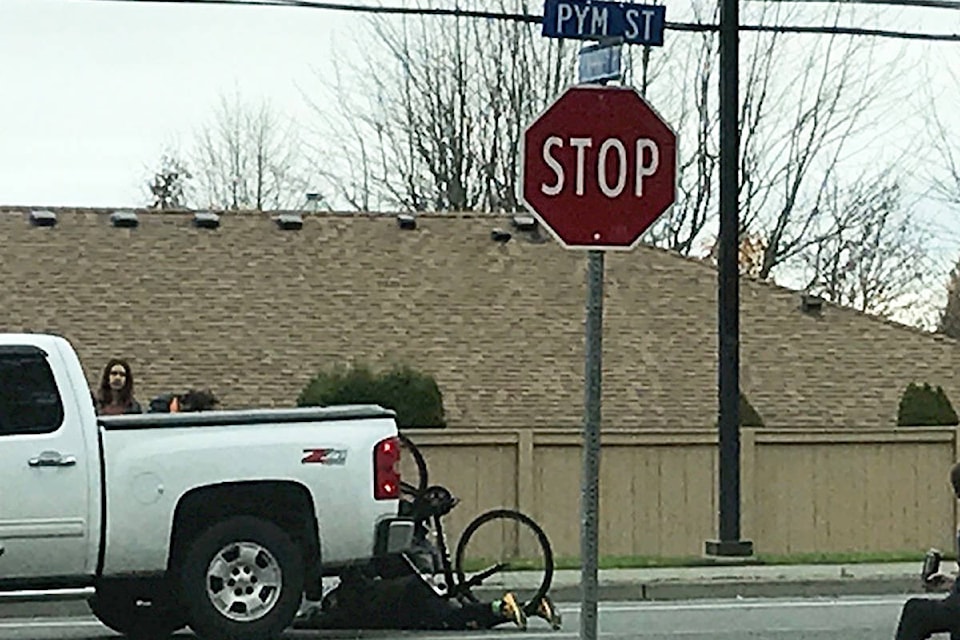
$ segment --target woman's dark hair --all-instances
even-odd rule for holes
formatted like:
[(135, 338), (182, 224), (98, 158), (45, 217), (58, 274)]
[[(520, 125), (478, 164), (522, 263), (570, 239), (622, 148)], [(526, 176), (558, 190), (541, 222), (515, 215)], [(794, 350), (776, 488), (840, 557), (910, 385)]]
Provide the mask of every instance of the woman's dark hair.
[[(102, 405), (107, 405), (112, 404), (115, 399), (117, 404), (123, 406), (127, 406), (133, 401), (133, 394), (134, 382), (132, 370), (130, 366), (125, 360), (117, 358), (112, 358), (107, 364), (103, 371), (99, 387), (98, 399)], [(110, 386), (110, 370), (117, 365), (122, 366), (126, 372), (126, 376), (124, 385), (117, 393), (117, 397), (113, 398), (113, 391)]]

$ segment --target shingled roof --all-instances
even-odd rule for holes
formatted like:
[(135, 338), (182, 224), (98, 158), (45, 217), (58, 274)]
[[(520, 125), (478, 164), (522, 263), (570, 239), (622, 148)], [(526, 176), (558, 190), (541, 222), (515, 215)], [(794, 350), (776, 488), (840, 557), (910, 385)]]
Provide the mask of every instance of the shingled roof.
[[(40, 228), (29, 223), (30, 207), (0, 207), (1, 330), (53, 331), (70, 338), (78, 348), (92, 384), (108, 358), (116, 354), (131, 358), (141, 398), (198, 385), (214, 389), (226, 407), (291, 406), (302, 387), (319, 369), (338, 362), (362, 361), (377, 365), (403, 360), (435, 375), (442, 389), (450, 426), (580, 426), (582, 417), (585, 254), (562, 250), (553, 240), (511, 228), (509, 217), (418, 214), (416, 229), (402, 229), (392, 214), (305, 214), (302, 230), (280, 230), (272, 213), (223, 213), (219, 229), (195, 228), (192, 214), (139, 211), (137, 228), (114, 228), (109, 220), (113, 210), (45, 208), (57, 214), (56, 226)], [(908, 381), (941, 384), (954, 401), (960, 400), (960, 349), (955, 341), (830, 305), (816, 315), (801, 310), (799, 292), (746, 279), (741, 286), (742, 388), (769, 426), (890, 426), (895, 419), (899, 396)], [(716, 412), (716, 272), (709, 264), (643, 246), (632, 252), (608, 254), (605, 310), (603, 408), (605, 425), (684, 428), (713, 426)], [(506, 243), (490, 238), (495, 226), (513, 233)]]

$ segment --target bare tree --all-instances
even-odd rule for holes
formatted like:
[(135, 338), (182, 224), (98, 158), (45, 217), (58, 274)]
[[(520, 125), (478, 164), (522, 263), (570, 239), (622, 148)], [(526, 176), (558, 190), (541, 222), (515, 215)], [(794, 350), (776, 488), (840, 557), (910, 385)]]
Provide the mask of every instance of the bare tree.
[(939, 315), (937, 327), (938, 331), (956, 339), (960, 339), (960, 262), (957, 262), (950, 273), (947, 285), (947, 294), (944, 306)]
[[(931, 51), (926, 64), (936, 67), (937, 77), (931, 76), (928, 66), (926, 74), (919, 74), (924, 80), (916, 94), (915, 110), (920, 120), (920, 129), (911, 140), (913, 150), (930, 150), (918, 152), (919, 161), (913, 173), (926, 188), (924, 194), (929, 208), (942, 213), (937, 236), (940, 253), (955, 256), (957, 251), (956, 238), (955, 214), (960, 206), (960, 138), (949, 117), (956, 108), (956, 96), (960, 83), (957, 73), (942, 61), (935, 51)], [(936, 300), (938, 311), (931, 324), (935, 330), (955, 338), (960, 338), (960, 263), (943, 267), (944, 277), (937, 289), (943, 294)], [(949, 74), (948, 82), (944, 81), (943, 73)], [(944, 261), (954, 262), (954, 256)]]
[[(885, 314), (894, 309), (896, 294), (919, 283), (901, 268), (923, 250), (913, 215), (892, 198), (886, 209), (860, 204), (855, 194), (879, 198), (898, 177), (886, 174), (881, 182), (860, 176), (866, 130), (875, 123), (870, 119), (910, 90), (902, 81), (904, 67), (879, 60), (874, 41), (835, 34), (812, 36), (752, 32), (741, 35), (740, 172), (741, 245), (747, 246), (749, 273), (763, 279), (794, 277), (837, 301)], [(371, 35), (364, 64), (347, 85), (339, 65), (331, 89), (341, 109), (335, 115), (313, 102), (324, 121), (324, 138), (346, 161), (325, 173), (338, 198), (361, 210), (397, 207), (408, 210), (516, 211), (521, 207), (517, 200), (521, 130), (574, 79), (577, 45), (541, 38), (535, 25), (431, 17), (403, 18), (377, 16), (370, 21)], [(671, 48), (628, 47), (625, 82), (636, 85), (678, 131), (681, 140), (677, 203), (648, 233), (646, 241), (689, 255), (695, 254), (718, 220), (718, 53), (715, 33), (678, 34)], [(780, 3), (758, 3), (745, 7), (746, 19), (768, 25), (796, 20), (799, 9)], [(712, 22), (718, 18), (717, 0), (690, 0), (695, 21)], [(837, 5), (820, 13), (838, 26), (853, 15), (854, 8)], [(498, 0), (501, 11), (529, 11), (525, 0)], [(459, 6), (491, 9), (490, 2), (464, 0)]]
[[(909, 88), (901, 82), (902, 68), (880, 63), (877, 41), (830, 33), (804, 41), (803, 53), (792, 66), (783, 34), (757, 34), (740, 118), (742, 135), (740, 200), (742, 228), (762, 231), (768, 240), (760, 277), (768, 277), (780, 264), (790, 268), (811, 247), (831, 246), (831, 234), (841, 234), (823, 201), (832, 185), (846, 182), (846, 188), (855, 191), (868, 185), (857, 185), (860, 164), (876, 162), (876, 148), (868, 158), (861, 146), (866, 140), (866, 131), (878, 126), (872, 115), (892, 117), (890, 106), (903, 99)], [(836, 27), (854, 14), (838, 4), (828, 16)], [(780, 6), (765, 6), (764, 22), (781, 20)]]
[(309, 171), (297, 132), (291, 123), (280, 116), (265, 102), (255, 105), (244, 102), (236, 93), (231, 99), (222, 95), (218, 108), (210, 120), (199, 132), (191, 159), (196, 181), (196, 200), (199, 205), (230, 210), (256, 210), (292, 208), (302, 203), (309, 184)]
[[(914, 211), (901, 207), (899, 181), (892, 168), (868, 178), (861, 173), (864, 163), (876, 169), (876, 147), (863, 154), (868, 131), (877, 125), (874, 114), (893, 120), (886, 108), (902, 98), (911, 88), (902, 82), (902, 66), (880, 62), (874, 42), (835, 34), (800, 38), (774, 33), (751, 33), (741, 37), (740, 169), (741, 273), (766, 280), (776, 278), (814, 289), (830, 300), (889, 317), (903, 311), (916, 291), (934, 281), (941, 273), (931, 256), (928, 230), (922, 227)], [(717, 55), (714, 35), (697, 34), (683, 56), (671, 51), (658, 78), (649, 88), (649, 96), (674, 115), (668, 118), (681, 133), (681, 146), (678, 202), (647, 234), (648, 241), (690, 256), (705, 246), (708, 259), (715, 253), (716, 243), (697, 241), (710, 233), (717, 220)], [(781, 3), (752, 4), (750, 22), (769, 24), (798, 21), (797, 9)], [(695, 18), (703, 23), (717, 20), (716, 5), (693, 2)], [(837, 26), (850, 16), (849, 9), (837, 6), (826, 14)], [(889, 164), (907, 176), (910, 171), (902, 155)], [(890, 120), (884, 132), (898, 124)]]
[[(804, 248), (791, 271), (784, 274), (784, 278), (792, 280), (801, 288), (834, 303), (891, 319), (911, 309), (918, 295), (933, 288), (942, 276), (943, 267), (929, 249), (934, 234), (929, 226), (922, 223), (914, 209), (903, 205), (901, 188), (891, 167), (870, 177), (863, 176), (842, 188), (834, 177), (821, 199), (817, 220), (818, 228), (811, 234), (818, 239)], [(769, 238), (761, 232), (745, 232), (740, 239), (739, 262), (741, 276), (772, 281), (771, 275), (762, 273)], [(716, 265), (718, 241), (714, 236), (708, 245), (707, 260)]]
[[(339, 197), (358, 210), (393, 206), (406, 210), (461, 211), (514, 211), (520, 209), (515, 188), (519, 167), (520, 140), (523, 127), (573, 80), (575, 50), (561, 41), (543, 41), (529, 24), (422, 17), (397, 19), (378, 15), (369, 20), (371, 39), (379, 47), (364, 60), (365, 68), (352, 69), (355, 79), (350, 86), (345, 85), (339, 63), (331, 89), (338, 98), (339, 112), (334, 114), (311, 100), (322, 120), (324, 139), (349, 161), (325, 174)], [(506, 11), (529, 11), (527, 0), (499, 0), (499, 8)], [(490, 2), (460, 3), (490, 10)]]
[[(765, 251), (759, 277), (768, 278), (781, 266), (795, 268), (801, 253), (822, 240), (820, 199), (832, 176), (856, 173), (865, 128), (874, 124), (869, 117), (902, 98), (908, 89), (902, 81), (902, 67), (878, 63), (874, 41), (835, 34), (804, 36), (754, 32), (741, 35), (739, 191), (741, 234), (763, 234)], [(711, 33), (687, 36), (691, 46), (661, 54), (670, 70), (659, 75), (664, 81), (652, 83), (648, 93), (667, 113), (682, 137), (678, 203), (647, 235), (649, 242), (687, 254), (696, 253), (699, 239), (717, 222), (718, 158), (718, 57), (716, 37)], [(758, 3), (744, 7), (746, 21), (768, 24), (800, 21), (800, 9), (781, 3)], [(700, 22), (717, 21), (717, 2), (692, 0), (693, 17)], [(837, 5), (821, 14), (836, 25), (853, 16), (853, 8)]]
[(166, 151), (161, 157), (158, 167), (147, 185), (151, 202), (150, 207), (161, 210), (186, 208), (188, 201), (188, 188), (192, 175), (184, 161), (175, 154)]
[[(924, 178), (928, 181), (931, 195), (952, 208), (960, 206), (960, 137), (943, 117), (943, 111), (952, 114), (956, 106), (956, 94), (960, 86), (960, 80), (950, 65), (936, 64), (938, 74), (948, 73), (951, 81), (944, 84), (942, 76), (934, 79), (927, 70), (926, 79), (920, 93), (922, 102), (917, 110), (923, 113), (923, 130), (927, 137), (926, 146), (932, 149), (939, 162), (926, 164)], [(933, 95), (934, 88), (939, 89), (944, 95)], [(939, 104), (940, 100), (946, 100), (946, 105)]]
[[(674, 250), (684, 255), (696, 253), (708, 225), (717, 215), (719, 157), (718, 136), (719, 117), (716, 90), (718, 74), (717, 39), (712, 32), (692, 34), (687, 46), (676, 49), (668, 55), (643, 48), (638, 64), (635, 51), (631, 50), (629, 70), (624, 82), (635, 82), (632, 71), (639, 65), (642, 92), (651, 103), (666, 111), (665, 115), (683, 142), (679, 146), (677, 200), (673, 207), (648, 231), (644, 239), (649, 243)], [(718, 21), (719, 2), (711, 5), (694, 0), (691, 5), (696, 21), (706, 23)]]
[(889, 317), (906, 309), (910, 304), (908, 294), (932, 287), (940, 273), (928, 250), (932, 234), (920, 222), (912, 210), (904, 210), (901, 205), (901, 187), (888, 169), (870, 180), (863, 180), (846, 189), (839, 189), (835, 184), (825, 190), (821, 210), (829, 220), (830, 228), (802, 254), (808, 273), (807, 289), (833, 302), (874, 314)]
[[(738, 269), (741, 276), (758, 279), (762, 266), (763, 258), (766, 248), (766, 238), (758, 233), (742, 235), (739, 242), (738, 257)], [(716, 267), (718, 263), (719, 251), (719, 238), (714, 236), (710, 242), (708, 252), (705, 258)]]

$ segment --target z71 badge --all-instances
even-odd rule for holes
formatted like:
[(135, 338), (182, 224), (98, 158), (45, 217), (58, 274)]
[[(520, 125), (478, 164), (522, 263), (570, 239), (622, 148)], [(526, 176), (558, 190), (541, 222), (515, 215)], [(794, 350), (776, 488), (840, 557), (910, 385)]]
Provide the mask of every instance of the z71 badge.
[(331, 449), (323, 448), (321, 449), (304, 449), (303, 452), (302, 464), (345, 465), (347, 454), (347, 449)]

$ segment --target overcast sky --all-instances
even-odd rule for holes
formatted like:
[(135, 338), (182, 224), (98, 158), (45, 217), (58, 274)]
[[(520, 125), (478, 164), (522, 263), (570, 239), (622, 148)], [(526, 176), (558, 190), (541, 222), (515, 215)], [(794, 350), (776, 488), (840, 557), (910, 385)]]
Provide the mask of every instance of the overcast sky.
[[(129, 205), (141, 196), (143, 174), (165, 145), (186, 135), (212, 113), (219, 94), (237, 89), (254, 100), (267, 95), (279, 110), (309, 120), (313, 116), (303, 100), (298, 85), (314, 93), (321, 90), (315, 75), (331, 65), (335, 52), (356, 54), (357, 34), (364, 26), (362, 14), (311, 9), (182, 5), (84, 0), (1, 0), (0, 9), (0, 123), (0, 201), (11, 204)], [(958, 31), (960, 11), (883, 8), (884, 18), (871, 25), (948, 32)], [(668, 1), (667, 20), (686, 19), (688, 0)], [(953, 64), (959, 44), (937, 45), (940, 61)], [(437, 6), (455, 7), (455, 0), (433, 0)], [(414, 5), (414, 1), (393, 0), (381, 4)], [(682, 35), (668, 31), (666, 46)], [(918, 42), (911, 51), (927, 50), (932, 46)], [(531, 11), (540, 12), (542, 2), (531, 2)]]
[[(144, 204), (143, 183), (164, 147), (185, 139), (210, 116), (221, 94), (238, 89), (247, 99), (269, 98), (276, 109), (308, 123), (315, 117), (302, 98), (301, 89), (323, 100), (317, 74), (329, 69), (336, 55), (362, 55), (357, 35), (363, 31), (364, 19), (361, 14), (310, 9), (182, 5), (84, 0), (0, 0), (0, 164), (0, 204), (30, 205), (135, 206)], [(960, 44), (909, 43), (905, 47), (919, 65), (902, 79), (916, 82), (921, 74), (934, 73), (930, 88), (957, 110), (959, 86), (948, 75), (958, 71)], [(960, 11), (874, 6), (864, 10), (863, 26), (945, 33), (960, 33)], [(916, 133), (902, 124), (918, 107), (906, 102), (888, 118), (878, 118), (868, 135), (878, 146), (910, 144)], [(959, 247), (960, 227), (952, 210), (931, 202), (924, 204), (925, 215), (944, 231), (938, 241), (945, 251), (954, 252)], [(667, 21), (689, 19), (689, 0), (667, 0)], [(414, 0), (362, 0), (364, 4), (415, 5)], [(822, 23), (817, 14), (825, 5), (809, 3), (809, 24)], [(917, 158), (933, 157), (925, 142), (917, 140)], [(890, 41), (885, 50), (895, 56), (905, 45), (904, 41)], [(436, 6), (455, 7), (456, 0), (433, 0)], [(666, 47), (682, 35), (668, 30)], [(543, 2), (530, 2), (531, 12), (540, 13)], [(743, 7), (757, 6), (757, 0), (743, 0)]]

